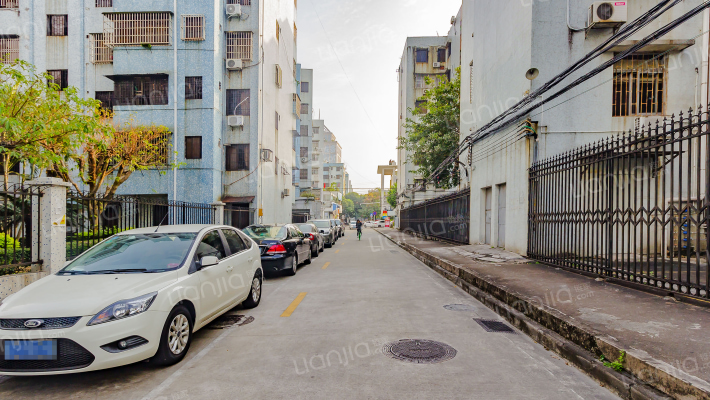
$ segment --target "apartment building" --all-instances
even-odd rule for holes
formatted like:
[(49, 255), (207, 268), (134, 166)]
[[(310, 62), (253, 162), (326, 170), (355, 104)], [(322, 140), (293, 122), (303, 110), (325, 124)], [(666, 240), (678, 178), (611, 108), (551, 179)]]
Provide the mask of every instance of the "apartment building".
[(76, 86), (83, 95), (101, 100), (104, 107), (114, 110), (116, 123), (164, 125), (171, 130), (171, 146), (180, 169), (166, 173), (156, 170), (133, 175), (120, 189), (121, 194), (160, 196), (173, 200), (208, 203), (222, 201), (235, 211), (236, 226), (256, 221), (267, 223), (291, 221), (293, 186), (289, 175), (293, 165), (292, 135), (300, 127), (293, 111), (298, 95), (296, 67), (297, 43), (296, 1), (269, 2), (260, 0), (223, 0), (215, 2), (132, 2), (116, 0), (0, 0), (0, 53), (14, 55), (35, 65), (39, 71), (47, 71), (61, 87)]

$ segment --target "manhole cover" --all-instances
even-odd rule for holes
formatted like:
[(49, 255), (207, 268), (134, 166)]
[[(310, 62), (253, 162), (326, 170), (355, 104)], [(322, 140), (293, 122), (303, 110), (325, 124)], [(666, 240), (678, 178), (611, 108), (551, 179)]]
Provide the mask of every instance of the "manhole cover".
[(443, 343), (429, 340), (411, 339), (405, 339), (390, 343), (384, 346), (383, 350), (383, 354), (395, 359), (420, 364), (431, 364), (443, 362), (451, 359), (455, 357), (458, 352), (453, 348)]
[(444, 308), (451, 311), (453, 311), (472, 312), (476, 310), (475, 307), (469, 305), (461, 304), (451, 304), (449, 305), (445, 305)]
[(506, 324), (500, 321), (494, 320), (474, 319), (481, 327), (488, 332), (512, 333), (515, 334), (514, 330)]
[(248, 324), (254, 321), (254, 318), (250, 316), (246, 317), (242, 315), (235, 315), (223, 315), (219, 317), (210, 323), (207, 327), (209, 329), (226, 329), (231, 327), (236, 324), (240, 325), (240, 326)]

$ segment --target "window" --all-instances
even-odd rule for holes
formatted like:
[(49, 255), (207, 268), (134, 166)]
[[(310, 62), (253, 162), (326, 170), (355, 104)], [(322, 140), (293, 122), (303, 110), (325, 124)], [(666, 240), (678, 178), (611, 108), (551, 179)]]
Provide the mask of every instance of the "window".
[(312, 161), (317, 161), (319, 160), (319, 156), (316, 154), (312, 154)]
[(341, 170), (341, 167), (336, 167), (335, 171), (336, 170), (338, 172), (342, 171)]
[(319, 134), (319, 127), (313, 127), (313, 133), (314, 135)]
[(319, 172), (318, 168), (312, 168), (312, 172), (311, 170), (312, 175), (316, 176), (317, 174), (318, 176)]
[(443, 49), (438, 49), (437, 56), (437, 62), (443, 63), (446, 62), (447, 54), (447, 52), (445, 48), (441, 48)]
[(303, 180), (308, 180), (308, 170), (306, 169), (301, 169), (300, 172), (300, 179)]
[(227, 0), (227, 4), (232, 4), (247, 5), (251, 5), (251, 0)]
[(428, 63), (428, 59), (429, 51), (426, 49), (417, 49), (416, 52), (416, 62), (419, 63)]
[(106, 46), (103, 33), (90, 34), (91, 59), (94, 64), (111, 63), (113, 62), (113, 53), (112, 48)]
[(419, 112), (419, 113), (426, 114), (427, 112), (427, 101), (425, 100), (417, 100), (419, 101), (415, 101), (415, 110)]
[(300, 128), (300, 136), (308, 137), (308, 125), (301, 125)]
[(185, 159), (202, 159), (202, 136), (185, 136)]
[(113, 7), (112, 2), (114, 0), (96, 0), (95, 5), (95, 7), (99, 8), (106, 7)]
[(195, 100), (202, 99), (202, 77), (185, 77), (185, 100)]
[(237, 144), (227, 146), (226, 151), (226, 171), (240, 171), (249, 170), (249, 158), (250, 144)]
[(275, 112), (275, 130), (278, 131), (279, 129), (279, 125), (280, 117), (278, 113), (279, 112)]
[(68, 36), (68, 15), (47, 15), (47, 36)]
[(305, 103), (302, 103), (301, 106), (300, 114), (303, 115), (308, 115), (309, 113), (309, 104)]
[(614, 65), (612, 116), (616, 117), (640, 115), (663, 114), (666, 70), (668, 61), (666, 56), (660, 56), (656, 54), (633, 54), (621, 60)]
[(230, 251), (232, 255), (239, 253), (247, 249), (244, 242), (241, 237), (237, 233), (237, 232), (230, 229), (223, 229), (222, 232), (225, 238)]
[(221, 237), (217, 230), (207, 233), (197, 248), (196, 254), (199, 259), (209, 256), (213, 256), (219, 258), (217, 259), (222, 259), (226, 257), (225, 249)]
[(419, 89), (424, 88), (426, 88), (426, 81), (424, 76), (422, 75), (416, 75), (415, 78), (415, 88)]
[(308, 82), (301, 82), (301, 92), (304, 93), (309, 93), (310, 89), (310, 83)]
[(105, 110), (113, 110), (113, 97), (114, 91), (96, 91), (95, 94), (95, 99), (101, 101), (101, 108)]
[(308, 157), (308, 147), (300, 147), (300, 156), (303, 157)]
[(104, 31), (106, 43), (111, 46), (113, 45), (124, 46), (142, 46), (147, 44), (154, 45), (171, 45), (172, 19), (172, 14), (168, 12), (133, 12), (131, 13), (110, 13), (104, 14)]
[(68, 87), (68, 70), (50, 70), (46, 72), (52, 77), (49, 83), (57, 84), (58, 88), (60, 92)]
[(227, 41), (226, 39), (227, 48), (226, 53), (227, 59), (238, 59), (250, 61), (253, 57), (253, 32), (227, 32)]
[(12, 63), (19, 58), (19, 36), (0, 36), (0, 63), (4, 63), (7, 64)]
[(233, 115), (250, 116), (250, 89), (227, 89), (227, 98), (226, 105), (227, 103), (226, 115)]
[(181, 36), (182, 40), (189, 41), (200, 41), (205, 40), (205, 31), (204, 22), (205, 20), (204, 15), (182, 15), (182, 23)]
[(0, 0), (0, 9), (15, 9), (19, 8), (19, 0)]
[(282, 75), (282, 71), (281, 67), (277, 64), (276, 63), (275, 70), (275, 81), (276, 85), (280, 88), (282, 87), (282, 81), (283, 79)]
[(133, 76), (125, 78), (114, 78), (114, 105), (168, 105), (168, 75), (142, 75), (140, 76)]

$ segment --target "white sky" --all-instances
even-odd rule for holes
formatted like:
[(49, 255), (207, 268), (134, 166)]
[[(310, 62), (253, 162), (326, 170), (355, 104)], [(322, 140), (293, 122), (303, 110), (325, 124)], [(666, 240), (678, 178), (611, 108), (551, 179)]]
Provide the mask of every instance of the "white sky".
[(397, 158), (398, 86), (396, 71), (408, 36), (446, 36), (449, 30), (451, 17), (456, 15), (461, 5), (460, 0), (298, 0), (298, 61), (304, 69), (314, 69), (314, 120), (320, 115), (343, 148), (343, 160), (346, 164), (354, 188), (372, 188), (380, 186), (380, 179), (376, 166)]

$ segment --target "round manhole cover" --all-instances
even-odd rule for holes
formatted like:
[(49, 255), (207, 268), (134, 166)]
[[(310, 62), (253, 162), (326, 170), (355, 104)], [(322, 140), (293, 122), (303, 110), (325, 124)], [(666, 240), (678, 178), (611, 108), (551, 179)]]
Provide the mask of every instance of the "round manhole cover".
[(453, 348), (443, 343), (429, 340), (411, 339), (405, 339), (390, 343), (384, 346), (383, 353), (392, 358), (403, 361), (420, 364), (431, 364), (443, 362), (451, 359), (455, 357), (458, 352)]
[(451, 311), (458, 311), (471, 312), (476, 310), (475, 307), (469, 305), (461, 304), (452, 304), (448, 305), (445, 305), (444, 308)]

